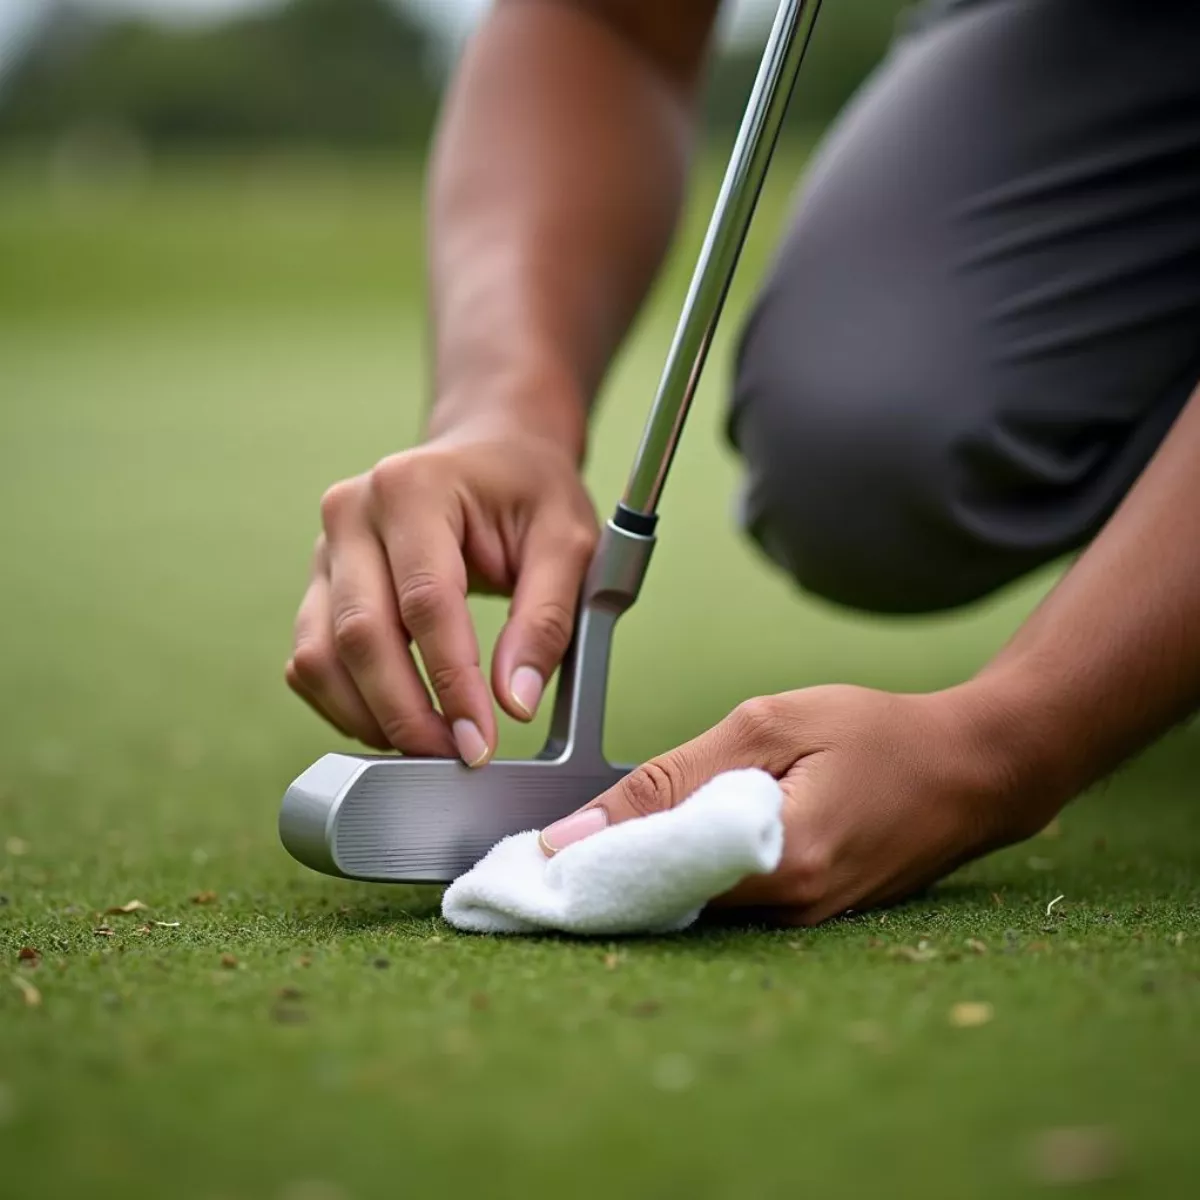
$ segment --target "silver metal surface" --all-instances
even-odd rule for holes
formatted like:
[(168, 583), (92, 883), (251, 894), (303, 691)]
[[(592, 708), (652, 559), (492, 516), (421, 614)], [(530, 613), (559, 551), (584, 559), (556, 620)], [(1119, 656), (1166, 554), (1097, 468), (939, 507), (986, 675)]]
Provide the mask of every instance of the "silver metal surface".
[[(575, 634), (561, 668), (547, 743), (535, 761), (495, 761), (475, 771), (454, 760), (330, 754), (317, 761), (287, 789), (279, 815), (279, 833), (284, 846), (298, 861), (327, 874), (381, 882), (448, 882), (470, 868), (499, 840), (512, 833), (542, 828), (608, 789), (631, 769), (608, 763), (603, 748), (604, 713), (612, 635), (617, 618), (636, 600), (652, 553), (655, 539), (608, 522), (585, 582)], [(819, 5), (819, 0), (783, 0), (774, 24), (622, 503), (636, 513), (653, 516), (711, 342)]]
[(629, 480), (622, 501), (629, 509), (648, 515), (656, 513), (663, 488), (720, 316), (820, 6), (820, 0), (783, 0), (778, 8), (740, 130), (729, 163)]
[(542, 828), (613, 786), (629, 768), (573, 761), (567, 757), (526, 761), (497, 761), (478, 771), (451, 760), (328, 754), (290, 785), (278, 823), (283, 844), (296, 859), (319, 872), (362, 880), (394, 883), (449, 882), (467, 870), (502, 838), (516, 832)]

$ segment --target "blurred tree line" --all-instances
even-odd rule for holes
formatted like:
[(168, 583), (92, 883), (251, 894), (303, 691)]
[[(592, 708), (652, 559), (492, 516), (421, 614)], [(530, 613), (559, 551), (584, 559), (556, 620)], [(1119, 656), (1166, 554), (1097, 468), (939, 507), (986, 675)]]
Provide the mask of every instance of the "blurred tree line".
[[(435, 117), (446, 66), (431, 32), (388, 0), (298, 0), (215, 27), (183, 30), (131, 19), (101, 21), (69, 0), (47, 0), (41, 33), (0, 93), (0, 140), (24, 142), (57, 138), (85, 126), (116, 128), (151, 150), (284, 143), (347, 147), (424, 147)], [(804, 121), (822, 123), (835, 113), (887, 47), (900, 5), (897, 0), (831, 0), (821, 14), (800, 88)], [(760, 47), (758, 39), (720, 55), (712, 66), (707, 95), (707, 117), (718, 129), (736, 126), (757, 66)]]

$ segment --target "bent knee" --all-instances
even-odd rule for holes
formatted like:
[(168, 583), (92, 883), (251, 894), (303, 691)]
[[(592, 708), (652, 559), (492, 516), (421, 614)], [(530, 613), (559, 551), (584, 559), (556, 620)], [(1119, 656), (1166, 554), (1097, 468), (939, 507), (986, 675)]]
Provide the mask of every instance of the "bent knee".
[(959, 448), (970, 436), (953, 382), (878, 354), (872, 363), (848, 361), (833, 365), (810, 341), (759, 346), (751, 336), (740, 359), (730, 433), (745, 462), (742, 522), (754, 541), (804, 589), (844, 606), (881, 613), (928, 612), (959, 606), (983, 596), (1027, 567), (998, 552), (964, 524), (959, 495), (962, 471)]

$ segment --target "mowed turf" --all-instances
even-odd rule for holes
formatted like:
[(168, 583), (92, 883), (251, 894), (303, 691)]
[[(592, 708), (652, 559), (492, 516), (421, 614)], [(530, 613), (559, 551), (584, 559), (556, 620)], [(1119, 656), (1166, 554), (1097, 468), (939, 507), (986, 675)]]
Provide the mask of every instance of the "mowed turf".
[[(386, 167), (228, 163), (180, 168), (134, 186), (84, 188), (13, 167), (0, 184), (0, 949), (0, 1195), (323, 1200), (443, 1194), (1001, 1198), (1061, 1185), (1104, 1196), (1195, 1196), (1200, 1165), (1200, 744), (1185, 730), (1067, 811), (1055, 832), (969, 869), (918, 903), (801, 932), (731, 928), (619, 944), (459, 937), (438, 918), (439, 890), (353, 885), (306, 872), (281, 851), (274, 828), (279, 797), (291, 777), (339, 742), (286, 693), (281, 674), (324, 485), (414, 441), (426, 396), (419, 176)], [(737, 469), (720, 437), (732, 334), (786, 211), (796, 158), (776, 170), (664, 507), (663, 536), (641, 605), (621, 626), (609, 702), (611, 753), (641, 759), (704, 729), (746, 696), (835, 679), (916, 691), (962, 679), (1000, 644), (1047, 583), (1045, 577), (973, 611), (932, 620), (884, 621), (841, 612), (799, 595), (755, 556), (733, 528)], [(615, 498), (639, 433), (714, 180), (707, 172), (673, 266), (610, 379), (588, 471), (601, 509)], [(504, 722), (503, 752), (529, 753), (541, 734)], [(505, 611), (493, 601), (476, 606), (486, 653)]]

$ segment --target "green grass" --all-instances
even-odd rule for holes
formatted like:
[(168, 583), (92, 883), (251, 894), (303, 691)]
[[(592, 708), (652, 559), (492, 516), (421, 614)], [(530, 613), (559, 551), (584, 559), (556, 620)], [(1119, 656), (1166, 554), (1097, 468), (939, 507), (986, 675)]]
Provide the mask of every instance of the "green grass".
[[(438, 891), (343, 884), (305, 871), (279, 849), (273, 822), (286, 782), (336, 741), (285, 692), (280, 675), (323, 485), (413, 441), (425, 394), (418, 180), (399, 171), (307, 165), (182, 167), (131, 191), (79, 191), (14, 169), (0, 179), (0, 672), (0, 1195), (305, 1200), (438, 1194), (1011, 1197), (1039, 1186), (1029, 1149), (1047, 1129), (1094, 1126), (1115, 1155), (1112, 1177), (1080, 1188), (1103, 1196), (1194, 1196), (1200, 995), (1200, 744), (1184, 730), (1065, 813), (1059, 833), (974, 866), (920, 902), (801, 933), (727, 927), (617, 947), (560, 940), (499, 941), (457, 936), (438, 919)], [(737, 470), (719, 436), (730, 336), (786, 212), (786, 162), (771, 186), (664, 509), (664, 538), (642, 603), (621, 628), (611, 693), (611, 752), (640, 759), (703, 729), (747, 695), (831, 680), (920, 689), (962, 678), (996, 648), (1047, 583), (1036, 580), (981, 608), (941, 619), (885, 622), (836, 611), (797, 595), (741, 542), (729, 517)], [(656, 375), (698, 226), (693, 213), (680, 254), (611, 378), (589, 474), (605, 508), (619, 488)], [(955, 1029), (948, 1011), (970, 1000), (994, 1006), (989, 1024)], [(504, 723), (503, 751), (528, 753), (541, 734)], [(476, 606), (485, 639), (495, 634), (504, 608)], [(151, 913), (97, 915), (136, 897)], [(40, 990), (41, 1006), (26, 1006), (18, 977)], [(37, 968), (17, 964), (20, 946), (41, 950)]]

